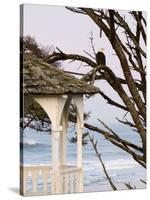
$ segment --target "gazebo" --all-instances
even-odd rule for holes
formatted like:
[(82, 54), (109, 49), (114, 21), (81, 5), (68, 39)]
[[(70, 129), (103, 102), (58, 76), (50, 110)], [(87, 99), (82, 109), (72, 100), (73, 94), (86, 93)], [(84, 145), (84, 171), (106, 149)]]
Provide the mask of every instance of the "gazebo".
[[(23, 62), (23, 79), (24, 111), (25, 112), (28, 106), (35, 100), (44, 110), (47, 114), (51, 122), (52, 151), (52, 161), (51, 165), (22, 165), (21, 167), (20, 186), (21, 194), (25, 196), (30, 195), (39, 195), (67, 193), (83, 192), (83, 178), (82, 155), (82, 136), (84, 125), (84, 121), (83, 98), (84, 94), (96, 94), (99, 90), (95, 87), (90, 85), (85, 82), (80, 80), (69, 74), (67, 74), (62, 70), (52, 65), (50, 65), (37, 58), (33, 56), (25, 56)], [(72, 99), (75, 104), (77, 109), (76, 117), (77, 119), (76, 125), (77, 139), (77, 165), (73, 166), (67, 165), (66, 150), (67, 129), (68, 125), (68, 119), (69, 109)], [(32, 190), (28, 192), (27, 185), (27, 180), (30, 175), (32, 179)], [(42, 178), (42, 185), (43, 183), (42, 191), (38, 192), (38, 178), (40, 175)], [(51, 188), (49, 192), (48, 188), (48, 178), (51, 177)]]

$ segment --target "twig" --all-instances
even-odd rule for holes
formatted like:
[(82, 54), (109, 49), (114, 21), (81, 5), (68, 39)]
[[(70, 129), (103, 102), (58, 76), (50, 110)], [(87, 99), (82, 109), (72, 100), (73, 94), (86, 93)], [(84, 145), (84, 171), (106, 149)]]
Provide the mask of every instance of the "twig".
[(61, 54), (65, 54), (61, 51), (63, 50), (61, 50), (57, 47), (56, 48)]
[(136, 189), (136, 187), (135, 186), (131, 186), (130, 181), (129, 183), (125, 183), (125, 186), (129, 189)]
[(95, 60), (95, 57), (94, 57), (89, 53), (87, 51), (83, 50), (85, 53), (93, 59)]
[(96, 53), (93, 41), (94, 40), (93, 36), (93, 32), (91, 32), (91, 36), (89, 38), (91, 42), (91, 46), (94, 54), (96, 58)]
[(73, 74), (81, 76), (84, 76), (86, 74), (74, 72), (70, 71), (65, 71), (67, 70), (63, 71), (66, 73)]
[(101, 155), (98, 151), (97, 146), (97, 141), (94, 142), (94, 138), (90, 136), (90, 135), (89, 133), (89, 137), (94, 149), (97, 156), (101, 164), (107, 179), (109, 182), (113, 190), (117, 190), (117, 189), (113, 182), (112, 181), (112, 180), (107, 171), (104, 163), (101, 157)]
[(141, 179), (139, 180), (146, 185), (147, 184), (146, 181), (145, 181)]

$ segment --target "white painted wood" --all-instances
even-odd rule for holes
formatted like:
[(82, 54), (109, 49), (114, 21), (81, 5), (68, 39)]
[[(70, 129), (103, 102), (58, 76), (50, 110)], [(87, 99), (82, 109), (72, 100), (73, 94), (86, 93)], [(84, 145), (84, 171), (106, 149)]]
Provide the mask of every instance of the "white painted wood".
[(78, 173), (78, 179), (76, 176), (76, 192), (83, 192), (83, 176), (82, 159), (82, 139), (84, 124), (84, 112), (83, 99), (83, 95), (78, 95), (74, 97), (74, 100), (76, 104), (77, 110), (77, 167), (82, 169), (80, 173)]
[(33, 98), (41, 105), (48, 115), (52, 123), (52, 161), (54, 170), (58, 171), (58, 169), (60, 165), (60, 153), (59, 149), (60, 135), (62, 131), (61, 121), (62, 115), (63, 110), (68, 97), (65, 95), (56, 95), (47, 97), (43, 96), (35, 97)]
[(84, 125), (84, 122), (83, 124), (84, 120), (84, 110), (83, 99), (83, 95), (76, 95), (74, 96), (73, 97), (74, 101), (76, 105), (78, 114), (79, 114), (79, 117), (81, 121), (81, 126), (83, 129)]
[(65, 192), (64, 193), (65, 189), (65, 175), (60, 173), (61, 181), (61, 193), (64, 194)]
[(32, 187), (32, 192), (35, 193), (37, 192), (37, 182), (38, 184), (37, 180), (38, 182), (38, 177), (39, 173), (37, 172), (40, 172), (36, 169), (31, 169), (32, 183), (33, 189)]
[(33, 97), (35, 101), (37, 101), (42, 107), (48, 115), (53, 125), (53, 128), (56, 129), (57, 129), (60, 124), (63, 109), (68, 97), (65, 95), (54, 95), (52, 96), (37, 96)]
[(77, 128), (77, 165), (78, 167), (82, 167), (82, 132), (80, 119), (78, 113), (77, 114), (77, 126), (76, 124)]
[(63, 175), (65, 176), (65, 189), (64, 193), (68, 193), (69, 187), (69, 179), (67, 174)]
[(56, 177), (55, 179), (55, 174), (56, 173), (52, 172), (51, 185), (51, 194), (55, 194), (56, 193), (55, 189), (56, 191), (55, 187), (55, 183)]
[(79, 185), (78, 192), (83, 192), (83, 168), (81, 168), (79, 174), (78, 172), (79, 176)]
[(74, 99), (77, 109), (77, 165), (78, 167), (82, 167), (82, 139), (84, 124), (84, 118), (83, 103), (83, 96), (79, 95), (78, 95), (74, 97)]
[(24, 184), (23, 193), (25, 193), (27, 192), (27, 182), (29, 174), (30, 171), (27, 169), (22, 170), (24, 171), (23, 174), (24, 178), (24, 182), (23, 186)]
[[(68, 97), (67, 95), (56, 95), (52, 96), (48, 96), (46, 97), (44, 96), (34, 97), (35, 100), (41, 105), (48, 115), (52, 123), (52, 164), (53, 169), (52, 182), (52, 193), (55, 194), (55, 193), (58, 194), (59, 193), (61, 189), (59, 185), (60, 185), (60, 177), (59, 173), (60, 161), (60, 136), (62, 133), (62, 128), (61, 123), (62, 115), (66, 101), (67, 101)], [(63, 145), (64, 150), (62, 151), (65, 151), (65, 149)]]
[(74, 184), (73, 188), (74, 186), (74, 191), (72, 192), (77, 193), (78, 192), (77, 187), (78, 178), (78, 174), (79, 170), (77, 170), (74, 174), (74, 179), (73, 186)]
[[(59, 173), (53, 173), (53, 171), (52, 166), (46, 165), (35, 165), (31, 166), (27, 165), (28, 166), (23, 166), (22, 169), (24, 172), (23, 186), (25, 183), (27, 188), (27, 183), (26, 181), (30, 175), (32, 175), (33, 185), (33, 191), (31, 192), (27, 191), (25, 187), (24, 188), (24, 195), (27, 196), (35, 194), (38, 195), (50, 194), (48, 190), (48, 177), (49, 175), (56, 181), (54, 185), (51, 186), (54, 188), (51, 188), (51, 194), (69, 193), (82, 192), (82, 190), (80, 190), (80, 181), (81, 176), (83, 178), (81, 174), (82, 170), (82, 168), (78, 168), (75, 166), (67, 166), (60, 168)], [(37, 186), (38, 182), (37, 181), (40, 174), (42, 175), (43, 179), (42, 178), (43, 191), (41, 192), (38, 191), (38, 187)], [(54, 187), (56, 183), (57, 187)]]
[(73, 174), (70, 174), (70, 193), (74, 193), (75, 192), (74, 189), (74, 179), (76, 174), (75, 173), (71, 173)]
[(43, 183), (43, 193), (47, 193), (48, 191), (48, 181), (49, 173), (49, 169), (43, 169), (42, 167), (42, 171)]
[(66, 164), (66, 158), (67, 160), (66, 155), (66, 146), (67, 132), (68, 124), (67, 119), (68, 121), (67, 116), (67, 112), (68, 111), (64, 110), (62, 116), (62, 132), (60, 136), (60, 165), (62, 166)]
[(60, 194), (61, 192), (61, 185), (60, 184), (61, 180), (59, 171), (54, 171), (56, 172), (52, 172), (52, 184), (53, 182), (51, 190), (51, 194)]
[(63, 176), (63, 193), (70, 193), (81, 192), (79, 183), (80, 179), (81, 168), (73, 167), (69, 168), (67, 168), (62, 170), (61, 173), (62, 178)]
[[(33, 193), (39, 194), (38, 187), (37, 188), (39, 174), (43, 176), (43, 194), (48, 194), (48, 177), (51, 172), (51, 194), (53, 194), (81, 192), (83, 191), (82, 154), (82, 136), (84, 124), (83, 123), (84, 119), (83, 118), (84, 113), (83, 110), (83, 95), (68, 96), (66, 95), (55, 95), (53, 96), (33, 96), (33, 99), (41, 105), (48, 115), (51, 121), (52, 125), (52, 135), (51, 133), (52, 139), (52, 167), (48, 168), (44, 166), (26, 166), (24, 169), (24, 183), (22, 187), (24, 194), (28, 194), (26, 188), (27, 188), (26, 181), (30, 172), (32, 176), (33, 188)], [(70, 104), (72, 98), (73, 98), (77, 107), (77, 167), (67, 166), (66, 163), (67, 158), (66, 157), (66, 141), (68, 121), (69, 108)]]
[(61, 125), (62, 123), (62, 132), (60, 136), (60, 165), (62, 166), (66, 165), (67, 160), (66, 155), (66, 143), (67, 137), (68, 121), (69, 109), (72, 97), (70, 96), (68, 96), (68, 98), (64, 107), (62, 114)]
[(58, 171), (60, 166), (60, 144), (59, 146), (60, 139), (60, 135), (62, 131), (62, 127), (59, 127), (59, 131), (58, 129), (56, 130), (53, 129), (53, 126), (52, 128), (52, 136), (51, 134), (52, 140), (52, 166), (54, 171)]
[[(50, 193), (48, 191), (48, 180), (47, 180), (49, 175), (51, 175), (52, 171), (52, 167), (48, 165), (37, 165), (39, 166), (34, 165), (30, 166), (28, 165), (26, 166), (21, 166), (23, 173), (24, 177), (22, 181), (23, 181), (23, 183), (22, 185), (24, 186), (22, 190), (23, 192), (22, 194), (25, 196), (27, 196), (35, 194), (37, 195), (42, 194), (46, 194)], [(38, 177), (41, 173), (43, 178), (42, 180), (43, 190), (43, 192), (42, 193), (38, 191), (38, 186), (37, 188), (38, 182)], [(32, 180), (32, 191), (27, 191), (28, 184), (27, 181), (30, 176), (31, 176)]]

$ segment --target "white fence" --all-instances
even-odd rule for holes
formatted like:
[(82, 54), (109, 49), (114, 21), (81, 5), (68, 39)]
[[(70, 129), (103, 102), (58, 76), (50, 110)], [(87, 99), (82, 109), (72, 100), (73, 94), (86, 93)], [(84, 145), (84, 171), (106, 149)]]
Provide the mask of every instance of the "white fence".
[[(52, 180), (53, 173), (52, 166), (48, 165), (34, 165), (30, 166), (26, 165), (25, 166), (21, 166), (21, 177), (20, 175), (21, 181), (20, 179), (21, 185), (21, 194), (25, 196), (34, 195), (47, 195), (51, 194), (51, 189), (53, 185)], [(83, 190), (83, 181), (82, 168), (78, 168), (74, 166), (62, 166), (58, 172), (59, 173), (60, 181), (57, 187), (61, 187), (59, 189), (59, 193), (71, 193), (82, 192)]]
[(82, 192), (82, 187), (83, 183), (81, 182), (82, 180), (82, 168), (72, 167), (65, 169), (61, 170), (60, 174), (62, 187), (62, 193), (73, 193)]

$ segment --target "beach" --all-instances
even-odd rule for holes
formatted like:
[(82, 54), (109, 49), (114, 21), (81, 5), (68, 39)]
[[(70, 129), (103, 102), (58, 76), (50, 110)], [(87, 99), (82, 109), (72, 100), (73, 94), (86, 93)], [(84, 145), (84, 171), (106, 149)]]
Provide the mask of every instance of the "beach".
[[(113, 190), (110, 185), (111, 184), (106, 183), (102, 183), (99, 185), (96, 184), (92, 186), (85, 186), (84, 188), (84, 192), (102, 192), (109, 191), (113, 191)], [(146, 189), (146, 185), (140, 181), (132, 181), (130, 182), (131, 186), (135, 186), (136, 188), (134, 189)], [(128, 188), (126, 187), (124, 183), (118, 182), (114, 182), (114, 183), (117, 188), (117, 190), (121, 191), (122, 190), (128, 190)]]
[[(99, 148), (102, 154), (102, 158), (105, 164), (107, 171), (111, 177), (112, 180), (116, 186), (118, 190), (124, 190), (128, 188), (124, 184), (130, 182), (131, 186), (135, 186), (138, 189), (142, 189), (147, 186), (139, 180), (146, 180), (146, 170), (133, 160), (133, 158), (118, 148), (111, 144), (103, 138), (99, 136), (98, 138), (97, 136)], [(28, 128), (24, 134), (23, 141), (23, 145), (21, 151), (23, 151), (23, 164), (34, 165), (51, 164), (51, 136), (46, 133), (44, 134)], [(83, 146), (83, 158), (84, 180), (84, 191), (86, 192), (107, 191), (111, 191), (112, 189), (105, 176), (104, 172), (98, 159), (96, 156), (94, 151), (90, 143)], [(76, 165), (76, 161), (77, 155), (76, 150), (76, 144), (69, 143), (69, 139), (72, 135), (71, 130), (68, 135), (67, 150), (67, 164), (72, 165)]]

